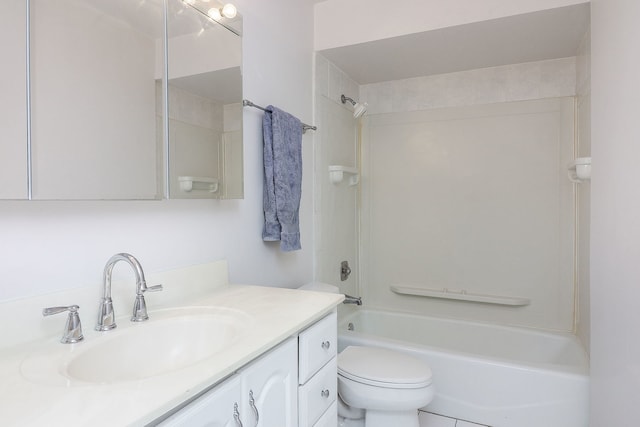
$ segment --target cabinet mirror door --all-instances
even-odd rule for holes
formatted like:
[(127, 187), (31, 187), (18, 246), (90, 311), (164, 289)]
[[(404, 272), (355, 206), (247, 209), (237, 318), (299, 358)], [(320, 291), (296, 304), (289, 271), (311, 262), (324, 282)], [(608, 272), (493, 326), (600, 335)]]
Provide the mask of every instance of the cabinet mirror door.
[(0, 129), (2, 133), (0, 141), (0, 199), (24, 199), (28, 198), (27, 143), (27, 99), (26, 42), (27, 38), (26, 23), (26, 6), (24, 0), (1, 0), (0, 5), (0, 54), (3, 59), (0, 69)]
[(33, 199), (91, 200), (102, 199), (156, 199), (161, 197), (161, 170), (162, 136), (158, 133), (163, 127), (156, 124), (163, 100), (157, 95), (163, 73), (163, 0), (132, 1), (128, 0), (31, 0), (30, 32), (31, 84), (31, 125), (33, 160)]
[(241, 16), (212, 18), (213, 12), (221, 10), (223, 6), (215, 1), (195, 0), (191, 1), (169, 0), (168, 5), (167, 31), (168, 35), (167, 51), (168, 79), (168, 122), (169, 150), (168, 178), (170, 198), (243, 198), (243, 189), (241, 36)]

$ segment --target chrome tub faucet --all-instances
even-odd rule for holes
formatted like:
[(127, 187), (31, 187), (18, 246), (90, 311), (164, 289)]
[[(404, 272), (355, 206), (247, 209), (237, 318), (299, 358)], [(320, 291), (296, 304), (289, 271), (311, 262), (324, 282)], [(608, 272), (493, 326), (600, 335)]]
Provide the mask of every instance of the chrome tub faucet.
[(117, 262), (123, 261), (129, 264), (134, 270), (136, 281), (136, 299), (134, 303), (133, 314), (130, 321), (138, 322), (143, 321), (148, 319), (146, 304), (144, 297), (144, 292), (149, 291), (158, 291), (162, 290), (162, 285), (147, 286), (142, 267), (138, 260), (133, 256), (127, 253), (118, 253), (110, 258), (105, 266), (103, 276), (103, 297), (100, 304), (98, 318), (95, 329), (98, 331), (107, 331), (116, 327), (115, 319), (111, 295), (111, 288), (112, 270)]
[(355, 297), (345, 294), (345, 298), (343, 302), (343, 304), (354, 304), (360, 306), (362, 305), (362, 301), (361, 297)]

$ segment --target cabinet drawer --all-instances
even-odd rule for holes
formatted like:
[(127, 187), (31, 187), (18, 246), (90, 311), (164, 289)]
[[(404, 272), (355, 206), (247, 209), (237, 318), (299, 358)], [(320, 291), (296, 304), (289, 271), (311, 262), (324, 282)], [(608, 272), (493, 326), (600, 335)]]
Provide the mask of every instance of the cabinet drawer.
[(299, 334), (299, 384), (305, 384), (313, 375), (317, 371), (336, 355), (337, 343), (337, 314), (334, 312)]
[(299, 387), (299, 415), (300, 413), (299, 427), (311, 427), (336, 400), (337, 394), (337, 358), (334, 357), (315, 375), (304, 385)]
[(333, 403), (322, 416), (312, 427), (337, 427), (338, 418), (337, 401), (334, 401)]

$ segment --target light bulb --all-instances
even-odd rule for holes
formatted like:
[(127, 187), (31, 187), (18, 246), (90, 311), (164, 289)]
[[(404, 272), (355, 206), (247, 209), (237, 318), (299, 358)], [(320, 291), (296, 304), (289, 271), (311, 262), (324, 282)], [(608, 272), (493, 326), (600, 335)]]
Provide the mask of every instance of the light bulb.
[(221, 9), (215, 8), (210, 8), (208, 12), (208, 16), (212, 19), (216, 21), (220, 20), (222, 17), (220, 10)]
[(235, 17), (237, 13), (237, 9), (236, 8), (233, 4), (229, 3), (222, 8), (222, 15), (225, 17), (230, 19)]

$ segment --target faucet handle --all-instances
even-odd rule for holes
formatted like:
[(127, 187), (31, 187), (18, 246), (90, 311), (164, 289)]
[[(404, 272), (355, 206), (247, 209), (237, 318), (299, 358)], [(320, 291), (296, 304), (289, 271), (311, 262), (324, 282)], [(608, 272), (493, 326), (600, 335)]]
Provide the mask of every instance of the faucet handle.
[(69, 311), (62, 338), (61, 338), (60, 342), (65, 344), (76, 343), (83, 340), (84, 338), (82, 331), (81, 322), (78, 313), (79, 306), (75, 305), (69, 306), (61, 306), (51, 307), (43, 309), (43, 316), (48, 316)]
[(143, 292), (153, 292), (162, 291), (163, 289), (163, 285), (161, 284), (157, 284), (159, 285), (147, 286), (146, 289), (143, 289)]
[(77, 312), (80, 306), (74, 305), (71, 306), (59, 306), (44, 308), (43, 311), (43, 316), (47, 316), (57, 314), (68, 311), (73, 312)]
[(134, 302), (133, 312), (132, 316), (130, 320), (133, 322), (140, 322), (148, 320), (147, 305), (144, 297), (144, 293), (148, 291), (151, 292), (155, 292), (163, 290), (163, 285), (159, 285), (147, 286), (146, 285), (140, 288), (140, 293), (136, 295), (136, 298)]

